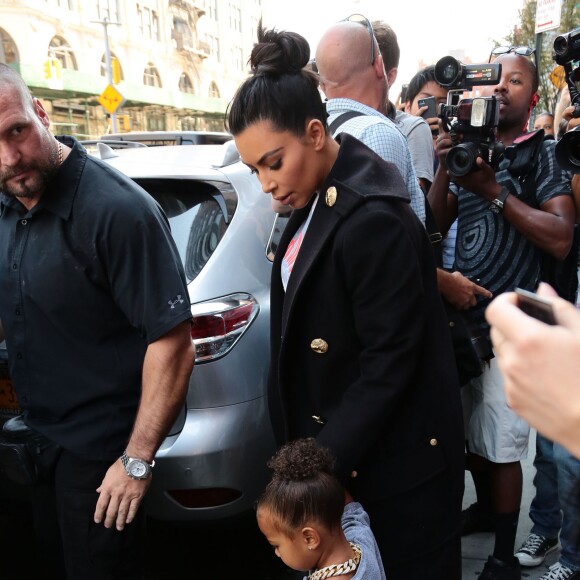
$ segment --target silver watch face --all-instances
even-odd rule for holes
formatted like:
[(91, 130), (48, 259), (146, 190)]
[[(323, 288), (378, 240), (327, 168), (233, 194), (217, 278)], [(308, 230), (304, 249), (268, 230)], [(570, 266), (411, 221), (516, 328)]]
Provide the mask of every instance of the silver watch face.
[(127, 467), (127, 471), (131, 478), (140, 479), (146, 478), (148, 474), (150, 469), (148, 464), (141, 460), (137, 459), (133, 459), (129, 461)]

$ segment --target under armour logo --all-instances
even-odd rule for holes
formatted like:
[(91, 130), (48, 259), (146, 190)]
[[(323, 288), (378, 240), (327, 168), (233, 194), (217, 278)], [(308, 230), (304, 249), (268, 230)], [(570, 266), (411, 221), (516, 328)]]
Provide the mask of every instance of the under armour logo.
[(181, 296), (182, 295), (177, 295), (177, 298), (174, 300), (169, 300), (168, 303), (170, 305), (171, 309), (174, 309), (176, 304), (179, 303), (183, 303), (184, 301)]

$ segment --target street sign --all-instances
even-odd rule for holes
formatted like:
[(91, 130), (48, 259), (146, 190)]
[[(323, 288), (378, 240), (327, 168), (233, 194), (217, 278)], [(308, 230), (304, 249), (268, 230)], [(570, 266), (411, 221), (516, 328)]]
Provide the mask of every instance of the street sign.
[(535, 34), (554, 29), (560, 27), (561, 15), (561, 0), (537, 0), (535, 26)]
[(566, 82), (564, 67), (560, 65), (557, 65), (550, 74), (550, 80), (557, 90), (562, 90), (567, 83)]
[(125, 99), (121, 93), (112, 85), (110, 83), (105, 89), (102, 94), (98, 98), (98, 102), (106, 109), (109, 114), (114, 114), (119, 107), (124, 103)]

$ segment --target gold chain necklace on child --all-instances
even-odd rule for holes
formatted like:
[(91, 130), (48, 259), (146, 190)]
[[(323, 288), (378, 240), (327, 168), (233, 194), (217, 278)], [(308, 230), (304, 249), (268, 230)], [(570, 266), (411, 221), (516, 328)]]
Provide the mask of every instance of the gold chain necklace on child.
[(343, 563), (331, 565), (315, 571), (308, 576), (308, 580), (323, 580), (327, 578), (344, 575), (350, 572), (355, 571), (359, 564), (361, 559), (361, 548), (357, 545), (349, 541), (349, 543), (354, 553), (354, 557)]

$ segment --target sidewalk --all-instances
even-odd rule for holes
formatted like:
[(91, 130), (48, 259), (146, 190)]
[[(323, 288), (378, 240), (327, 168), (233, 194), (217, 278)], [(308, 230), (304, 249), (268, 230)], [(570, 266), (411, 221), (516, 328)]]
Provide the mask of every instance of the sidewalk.
[[(463, 580), (476, 580), (489, 556), (493, 552), (494, 538), (493, 534), (480, 533), (468, 536), (462, 539), (463, 569)], [(535, 472), (533, 465), (535, 450), (535, 431), (531, 431), (528, 458), (522, 463), (523, 473), (523, 492), (515, 550), (519, 548), (526, 537), (532, 525), (528, 515), (530, 503), (534, 495), (533, 479)], [(522, 578), (533, 580), (540, 578), (559, 557), (559, 551), (550, 554), (543, 565), (536, 567), (522, 567)], [(466, 484), (463, 505), (465, 509), (475, 501), (475, 493), (472, 479), (470, 474), (466, 472)]]

